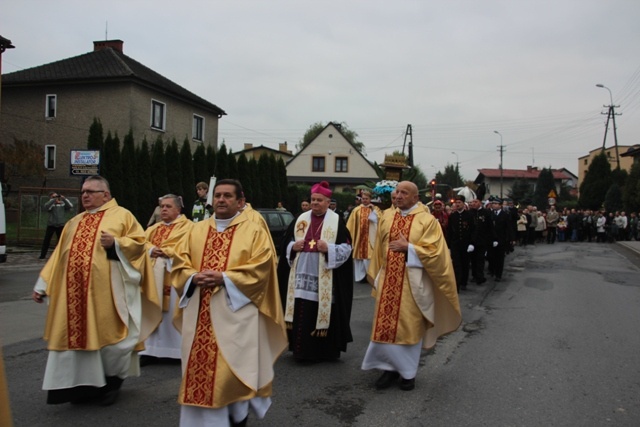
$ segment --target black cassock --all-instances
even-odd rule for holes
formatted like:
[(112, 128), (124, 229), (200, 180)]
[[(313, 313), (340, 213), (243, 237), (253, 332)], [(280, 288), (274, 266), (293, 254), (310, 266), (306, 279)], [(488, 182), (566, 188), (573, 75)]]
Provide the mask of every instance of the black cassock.
[[(287, 329), (290, 350), (296, 359), (313, 361), (334, 360), (340, 358), (340, 352), (346, 352), (348, 343), (353, 341), (350, 325), (354, 283), (352, 255), (342, 266), (333, 270), (333, 301), (331, 309), (330, 323), (327, 335), (323, 337), (312, 336), (312, 332), (316, 329), (316, 322), (318, 310), (318, 302), (295, 298), (294, 314), (292, 327)], [(280, 243), (280, 257), (277, 268), (280, 293), (283, 309), (286, 309), (286, 299), (290, 268), (286, 255), (287, 245), (294, 240), (294, 230), (296, 221), (292, 221), (285, 235)], [(339, 218), (336, 244), (351, 243), (351, 237), (342, 218)], [(325, 253), (319, 256), (327, 256)]]

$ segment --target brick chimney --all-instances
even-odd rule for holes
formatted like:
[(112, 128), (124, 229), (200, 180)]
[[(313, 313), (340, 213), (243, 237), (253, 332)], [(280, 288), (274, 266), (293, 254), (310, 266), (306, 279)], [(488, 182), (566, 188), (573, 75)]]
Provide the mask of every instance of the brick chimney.
[(282, 152), (290, 154), (292, 154), (292, 153), (288, 148), (287, 142), (286, 141), (283, 143), (279, 143), (279, 151)]
[(107, 48), (111, 48), (119, 52), (123, 53), (123, 43), (125, 43), (121, 40), (106, 40), (102, 41), (95, 41), (93, 42), (94, 46), (94, 52)]
[(253, 144), (251, 143), (244, 143), (244, 150), (248, 150), (253, 148)]

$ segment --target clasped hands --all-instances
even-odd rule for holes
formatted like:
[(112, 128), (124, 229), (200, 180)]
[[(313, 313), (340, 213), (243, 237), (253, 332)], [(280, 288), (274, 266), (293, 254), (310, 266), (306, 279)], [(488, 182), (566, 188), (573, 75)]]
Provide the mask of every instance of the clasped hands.
[(222, 272), (218, 271), (209, 270), (205, 270), (197, 273), (193, 276), (192, 281), (196, 286), (203, 287), (213, 287), (220, 286), (224, 284), (224, 278)]
[(152, 248), (150, 255), (151, 258), (157, 258), (159, 257), (168, 258), (168, 257), (160, 248), (156, 247)]
[[(324, 253), (328, 253), (328, 243), (322, 239), (317, 241), (312, 241), (315, 243), (314, 246), (318, 252)], [(291, 249), (296, 252), (303, 252), (305, 243), (309, 244), (311, 247), (311, 242), (306, 242), (302, 240), (295, 241)]]

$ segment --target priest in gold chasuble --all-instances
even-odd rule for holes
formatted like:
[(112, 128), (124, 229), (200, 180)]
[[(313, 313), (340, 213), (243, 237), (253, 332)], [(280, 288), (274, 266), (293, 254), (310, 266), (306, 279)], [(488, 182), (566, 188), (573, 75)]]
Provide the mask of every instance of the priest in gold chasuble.
[(366, 278), (366, 273), (368, 268), (375, 243), (375, 239), (379, 220), (382, 215), (382, 211), (376, 206), (371, 203), (371, 192), (365, 190), (361, 192), (361, 204), (352, 210), (347, 222), (347, 227), (351, 235), (353, 243), (353, 258), (355, 278), (355, 282), (363, 282)]
[(286, 347), (286, 333), (277, 285), (275, 256), (268, 231), (240, 211), (244, 201), (241, 183), (235, 180), (226, 179), (217, 181), (213, 192), (214, 216), (204, 221), (196, 223), (177, 246), (170, 279), (181, 295), (180, 310), (175, 319), (176, 326), (182, 331), (182, 380), (177, 401), (181, 404), (181, 425), (243, 425), (251, 410), (259, 419), (264, 417), (271, 403), (272, 383), (274, 376), (273, 364)]
[(300, 215), (283, 239), (278, 267), (280, 294), (284, 298), (285, 318), (289, 340), (289, 348), (296, 360), (321, 361), (339, 359), (341, 352), (347, 351), (347, 344), (353, 340), (350, 327), (350, 322), (353, 294), (353, 265), (351, 255), (351, 237), (342, 219), (328, 207), (332, 193), (326, 181), (312, 186), (311, 192), (311, 210)]
[(456, 287), (455, 277), (449, 252), (439, 223), (419, 202), (417, 185), (403, 180), (396, 188), (396, 209), (394, 214), (388, 213), (384, 215), (379, 224), (375, 250), (367, 276), (374, 289), (373, 294), (376, 300), (371, 338), (362, 366), (363, 370), (380, 369), (383, 373), (376, 383), (376, 388), (384, 389), (399, 381), (399, 387), (403, 390), (412, 390), (415, 386), (415, 379), (418, 368), (421, 348), (430, 348), (434, 346), (438, 337), (457, 330), (461, 322), (461, 315)]
[(159, 204), (160, 210), (160, 221), (146, 230), (145, 235), (147, 240), (146, 247), (150, 255), (158, 296), (162, 304), (163, 313), (162, 321), (145, 342), (145, 350), (140, 352), (142, 366), (158, 362), (160, 358), (181, 359), (181, 335), (173, 324), (173, 315), (177, 308), (178, 296), (170, 281), (170, 272), (172, 268), (176, 245), (190, 229), (193, 224), (185, 215), (181, 214), (182, 207), (182, 198), (172, 194), (168, 194), (160, 198)]
[(44, 338), (48, 343), (49, 354), (42, 388), (48, 391), (48, 403), (80, 402), (99, 399), (104, 406), (114, 403), (123, 380), (128, 376), (140, 374), (136, 350), (143, 348), (141, 344), (161, 320), (161, 310), (145, 248), (144, 230), (129, 211), (119, 206), (111, 196), (108, 182), (100, 176), (87, 177), (82, 187), (82, 205), (87, 210), (68, 221), (56, 249), (41, 272), (33, 293), (33, 299), (40, 303), (48, 299), (48, 310)]

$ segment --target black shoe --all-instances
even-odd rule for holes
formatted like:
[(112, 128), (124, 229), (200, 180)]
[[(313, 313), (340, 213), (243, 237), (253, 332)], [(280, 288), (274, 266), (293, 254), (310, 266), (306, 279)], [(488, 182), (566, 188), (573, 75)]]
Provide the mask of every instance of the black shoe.
[(501, 280), (501, 277), (495, 277), (495, 281), (498, 282), (502, 281)]
[(482, 285), (486, 282), (486, 278), (481, 278), (483, 279), (479, 279), (476, 281), (476, 285), (479, 286), (484, 286)]
[(409, 391), (414, 389), (415, 387), (415, 378), (409, 379), (407, 379), (401, 378), (399, 386), (400, 389), (404, 391)]
[(98, 403), (102, 406), (108, 406), (113, 405), (116, 401), (118, 397), (121, 386), (124, 380), (116, 376), (107, 376), (106, 379), (107, 384), (100, 389), (102, 395)]
[(109, 406), (114, 404), (117, 400), (119, 394), (119, 390), (117, 388), (116, 390), (112, 390), (105, 392), (99, 401), (100, 406)]
[(376, 389), (380, 390), (388, 388), (400, 377), (399, 373), (394, 371), (384, 371), (380, 378), (376, 381), (375, 385)]

